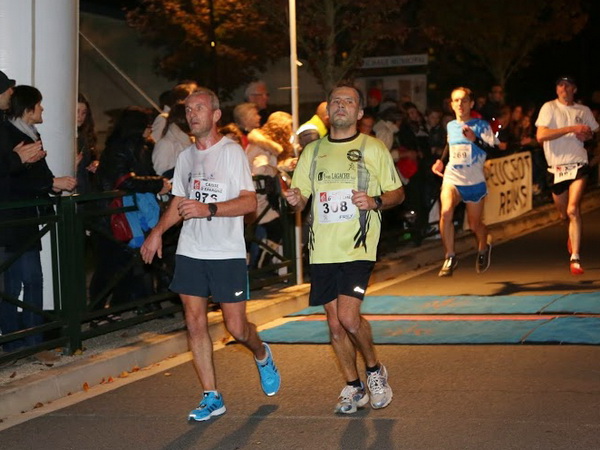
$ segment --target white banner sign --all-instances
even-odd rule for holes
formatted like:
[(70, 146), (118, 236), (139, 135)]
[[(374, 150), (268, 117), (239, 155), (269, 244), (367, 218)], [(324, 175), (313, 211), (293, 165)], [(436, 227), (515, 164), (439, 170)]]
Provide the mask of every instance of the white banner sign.
[(363, 58), (363, 63), (361, 68), (365, 69), (393, 67), (402, 67), (426, 65), (428, 64), (428, 54), (415, 54), (413, 55), (401, 55)]
[(484, 208), (484, 220), (487, 225), (512, 219), (532, 209), (532, 169), (531, 156), (529, 152), (522, 152), (499, 158), (487, 160), (484, 169), (488, 191)]

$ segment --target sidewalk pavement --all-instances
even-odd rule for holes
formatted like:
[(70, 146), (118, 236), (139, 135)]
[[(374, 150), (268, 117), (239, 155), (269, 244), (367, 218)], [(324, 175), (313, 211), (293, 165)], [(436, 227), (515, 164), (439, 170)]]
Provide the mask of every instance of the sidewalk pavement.
[[(41, 362), (31, 358), (20, 363), (0, 368), (0, 430), (14, 422), (15, 416), (44, 406), (56, 400), (78, 393), (87, 393), (90, 388), (106, 384), (187, 352), (187, 340), (182, 315), (178, 314), (174, 319), (159, 319), (125, 330), (118, 331), (86, 341), (86, 349), (80, 354), (69, 356), (56, 354), (52, 361)], [(386, 257), (377, 263), (371, 281), (373, 285), (440, 262), (444, 256), (439, 239), (425, 240), (420, 247), (403, 247), (395, 252), (385, 251)], [(261, 298), (247, 302), (249, 320), (260, 326), (308, 306), (309, 284), (303, 284), (270, 291), (266, 290), (252, 294)], [(488, 227), (496, 244), (534, 231), (557, 222), (558, 216), (553, 206), (549, 204), (538, 207), (516, 219)], [(210, 312), (209, 316), (210, 332), (215, 343), (226, 343), (230, 338), (223, 324), (220, 312)], [(456, 251), (459, 256), (475, 252), (471, 233), (458, 233), (456, 237)], [(600, 190), (596, 189), (586, 194), (582, 207), (584, 213), (600, 207)]]

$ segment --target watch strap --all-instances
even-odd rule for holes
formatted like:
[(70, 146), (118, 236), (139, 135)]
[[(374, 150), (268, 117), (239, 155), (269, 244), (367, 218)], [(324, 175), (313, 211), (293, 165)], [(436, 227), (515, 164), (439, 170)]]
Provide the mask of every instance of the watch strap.
[(216, 204), (214, 203), (208, 203), (208, 207), (210, 215), (210, 216), (207, 217), (207, 220), (211, 220), (213, 216), (215, 216), (218, 210), (218, 208)]
[(383, 206), (383, 202), (380, 196), (375, 196), (373, 198), (376, 204), (375, 210), (381, 210)]

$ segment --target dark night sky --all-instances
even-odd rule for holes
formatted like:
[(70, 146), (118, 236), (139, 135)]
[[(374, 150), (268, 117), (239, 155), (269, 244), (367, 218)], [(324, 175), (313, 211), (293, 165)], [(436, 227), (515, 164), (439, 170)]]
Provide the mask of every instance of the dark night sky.
[(540, 93), (545, 94), (544, 100), (555, 95), (554, 80), (562, 74), (572, 74), (578, 82), (578, 93), (582, 99), (589, 101), (593, 92), (600, 89), (600, 23), (600, 2), (594, 0), (590, 1), (590, 18), (586, 27), (580, 34), (568, 43), (553, 42), (538, 49), (532, 56), (532, 64), (515, 75), (507, 87), (508, 93), (512, 92), (515, 97), (519, 97), (533, 94), (539, 102)]

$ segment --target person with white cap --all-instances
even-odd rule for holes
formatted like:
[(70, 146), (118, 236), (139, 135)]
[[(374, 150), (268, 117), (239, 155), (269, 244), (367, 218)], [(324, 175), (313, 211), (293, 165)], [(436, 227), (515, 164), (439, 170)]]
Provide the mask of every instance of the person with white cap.
[(551, 188), (554, 203), (561, 217), (568, 225), (567, 249), (570, 255), (569, 269), (573, 275), (580, 275), (584, 273), (580, 260), (580, 248), (582, 232), (582, 220), (580, 206), (588, 177), (591, 171), (588, 161), (588, 155), (583, 143), (591, 139), (599, 127), (589, 107), (574, 102), (578, 84), (572, 76), (561, 76), (556, 81), (556, 90), (557, 98), (544, 104), (541, 109), (535, 124), (537, 128), (537, 140), (542, 143), (549, 171), (555, 176)]

